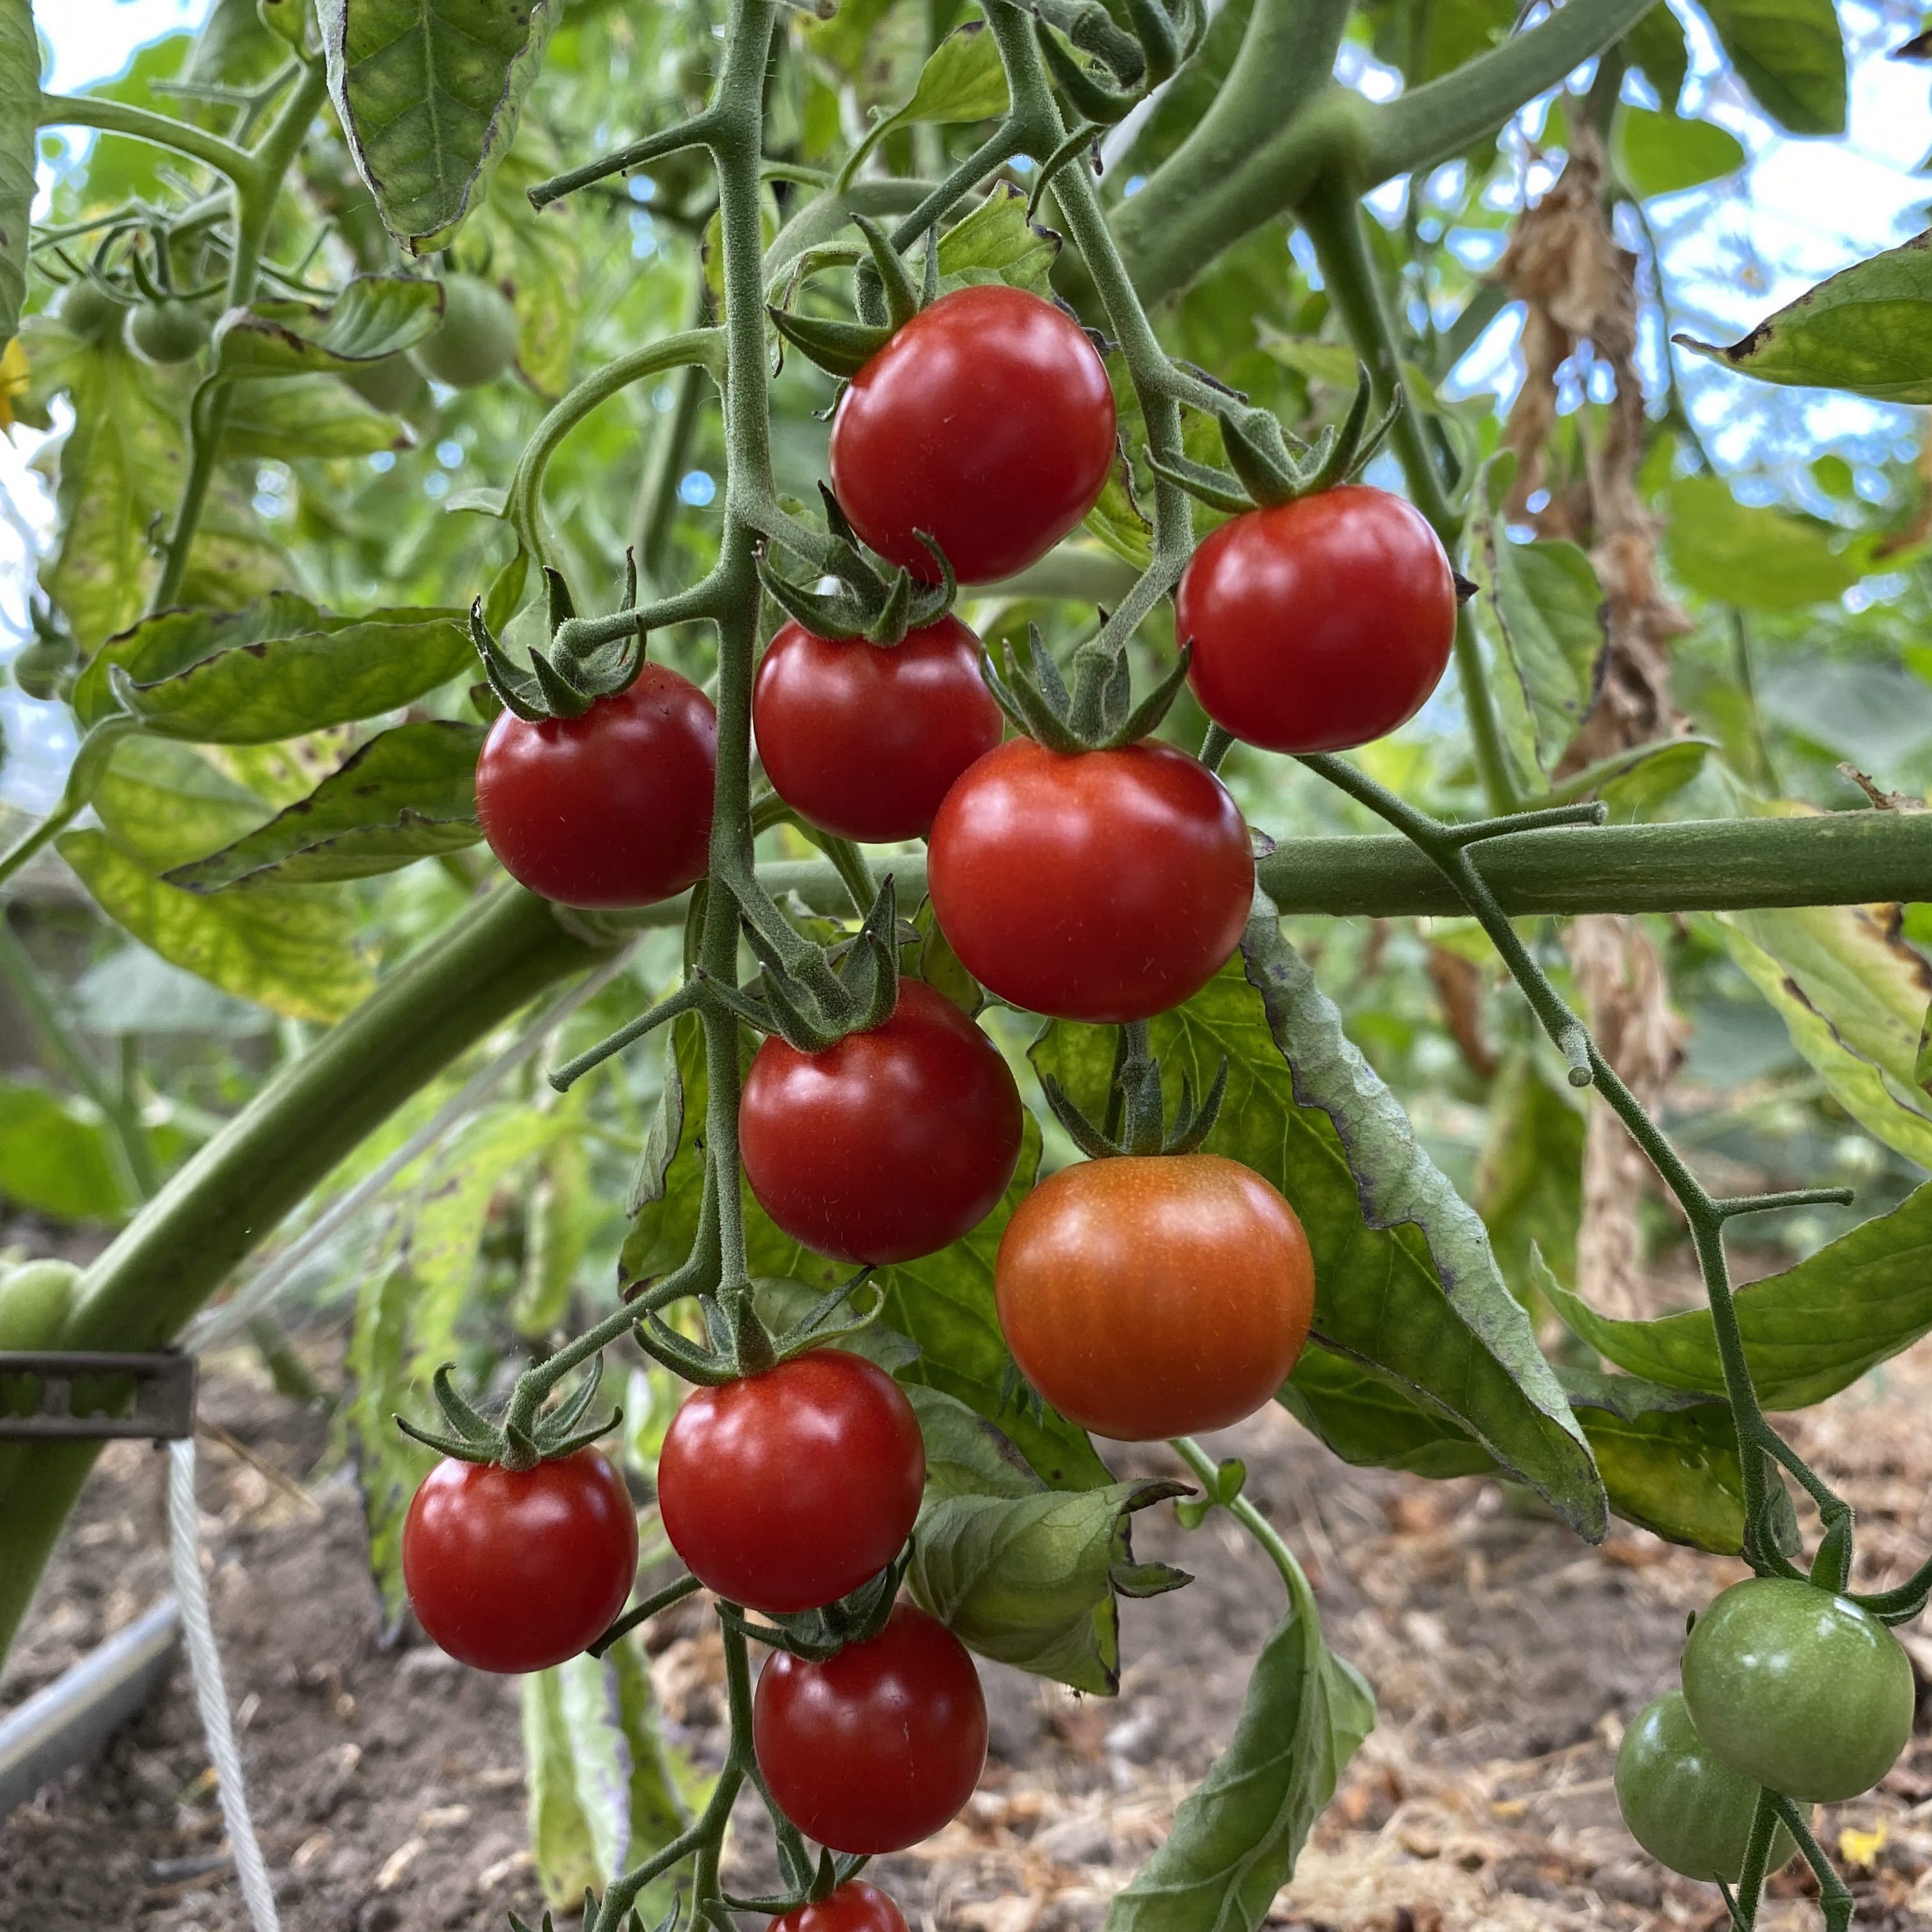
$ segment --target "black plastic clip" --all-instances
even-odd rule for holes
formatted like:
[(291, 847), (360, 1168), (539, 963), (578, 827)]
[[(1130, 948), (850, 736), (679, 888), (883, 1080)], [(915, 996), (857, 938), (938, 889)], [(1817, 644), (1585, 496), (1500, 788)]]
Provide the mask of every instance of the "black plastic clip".
[[(106, 1352), (0, 1352), (0, 1440), (103, 1440), (113, 1438), (185, 1439), (194, 1433), (196, 1358), (179, 1350), (134, 1354)], [(74, 1392), (79, 1381), (98, 1385), (86, 1392), (86, 1400), (126, 1412), (76, 1414)], [(26, 1411), (33, 1394), (22, 1383), (39, 1383), (38, 1406)]]

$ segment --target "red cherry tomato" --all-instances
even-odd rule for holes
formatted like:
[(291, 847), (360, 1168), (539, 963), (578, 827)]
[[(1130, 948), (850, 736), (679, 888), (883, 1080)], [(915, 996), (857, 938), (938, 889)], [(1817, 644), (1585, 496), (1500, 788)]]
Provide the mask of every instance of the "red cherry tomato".
[(913, 1408), (889, 1375), (860, 1355), (831, 1348), (794, 1358), (761, 1374), (696, 1391), (682, 1406), (664, 1438), (656, 1479), (664, 1529), (680, 1557), (702, 1584), (725, 1599), (769, 1614), (791, 1613), (831, 1604), (867, 1582), (893, 1559), (911, 1530), (920, 1504), (926, 1466), (922, 1442)]
[(1052, 304), (1018, 288), (990, 283), (947, 294), (901, 328), (852, 380), (839, 403), (830, 444), (833, 492), (859, 535), (878, 552), (928, 582), (939, 580), (938, 566), (914, 532), (923, 531), (938, 542), (960, 582), (976, 584), (1011, 575), (1036, 560), (1079, 524), (1100, 497), (1116, 454), (1116, 408), (1105, 368), (1082, 328)]
[(922, 982), (905, 980), (893, 1015), (878, 1028), (849, 1036), (823, 1052), (804, 1054), (776, 1036), (760, 1046), (746, 1077), (739, 1118), (741, 1160), (754, 1195), (781, 1228), (816, 1252), (840, 1260), (885, 1265), (934, 1252), (970, 1232), (1001, 1197), (1016, 1169), (1022, 1136), (1023, 1108), (1014, 1077), (999, 1052), (964, 1012)]
[(753, 690), (753, 718), (759, 755), (777, 794), (812, 823), (844, 838), (885, 843), (924, 836), (950, 786), (973, 761), (1000, 742), (1002, 716), (979, 672), (979, 638), (950, 615), (934, 625), (911, 632), (895, 647), (820, 639), (793, 621), (781, 628), (759, 666)]
[(1294, 753), (1348, 749), (1392, 732), (1418, 711), (1440, 680), (1453, 647), (1457, 605), (1453, 573), (1440, 540), (1419, 512), (1403, 499), (1371, 487), (1348, 484), (1234, 518), (1204, 540), (1184, 573), (1177, 596), (1177, 639), (1194, 645), (1188, 681), (1207, 713), (1234, 736), (1267, 749)]
[(403, 1567), (408, 1594), (424, 1630), (446, 1652), (478, 1669), (504, 1673), (545, 1669), (579, 1653), (606, 1629), (621, 1611), (635, 1578), (639, 1545), (635, 1511), (620, 1476), (601, 1453), (588, 1448), (519, 1472), (448, 1458), (437, 1465), (418, 1489), (407, 1512), (403, 1538)]
[(532, 891), (559, 902), (589, 908), (634, 908), (676, 896), (706, 872), (712, 814), (717, 726), (713, 705), (693, 684), (668, 668), (647, 662), (626, 691), (598, 700), (578, 717), (527, 722), (506, 710), (491, 728), (476, 769), (477, 813), (492, 850), (511, 874)]
[(847, 1647), (824, 1662), (806, 1662), (786, 1652), (774, 1652), (762, 1669), (754, 1699), (753, 1738), (757, 1761), (778, 1808), (808, 1837), (837, 1852), (878, 1855), (902, 1849), (940, 1830), (970, 1796), (985, 1760), (988, 1732), (984, 1696), (970, 1657), (956, 1636), (923, 1611), (901, 1602), (876, 1639)]
[(1062, 755), (1022, 738), (1006, 743), (972, 766), (946, 796), (929, 842), (928, 888), (940, 928), (969, 970), (1001, 999), (1037, 1013), (1092, 1022), (1119, 1022), (1147, 1017), (1179, 1004), (1208, 982), (1234, 951), (1249, 914), (1255, 877), (1246, 826), (1232, 799), (1215, 776), (1184, 753), (1152, 740), (1120, 749)]
[(1017, 1364), (1041, 1395), (1067, 1418), (1111, 1439), (1149, 1440), (1232, 1426), (1271, 1400), (1298, 1358), (1310, 1327), (1313, 1291), (1312, 1258), (1299, 1219), (1277, 1191), (1252, 1170), (1220, 1155), (1194, 1155), (1107, 1158), (1062, 1168), (1023, 1199), (1004, 1233), (994, 1266), (998, 1317)]
[(892, 1900), (883, 1892), (862, 1880), (854, 1880), (837, 1887), (823, 1900), (806, 1904), (771, 1921), (766, 1932), (907, 1932), (904, 1918)]

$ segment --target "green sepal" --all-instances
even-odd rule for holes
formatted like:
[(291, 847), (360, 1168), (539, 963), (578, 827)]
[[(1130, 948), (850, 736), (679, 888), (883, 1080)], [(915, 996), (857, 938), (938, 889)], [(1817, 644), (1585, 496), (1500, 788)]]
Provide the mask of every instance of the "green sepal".
[(865, 214), (854, 214), (851, 218), (866, 241), (880, 283), (891, 330), (902, 328), (920, 312), (925, 298), (921, 288), (915, 284), (906, 265), (878, 225)]
[(890, 340), (894, 331), (889, 325), (799, 315), (769, 305), (767, 312), (779, 334), (817, 366), (835, 376), (849, 378), (856, 376)]
[(1161, 458), (1150, 446), (1145, 452), (1146, 460), (1156, 476), (1181, 489), (1212, 508), (1230, 515), (1240, 514), (1256, 508), (1256, 503), (1237, 476), (1181, 456), (1171, 460)]
[(1215, 1507), (1229, 1507), (1240, 1496), (1248, 1474), (1245, 1462), (1239, 1458), (1226, 1458), (1220, 1462), (1204, 1496), (1198, 1500), (1176, 1502), (1175, 1515), (1184, 1527), (1190, 1530), (1196, 1529)]
[(1847, 1506), (1833, 1515), (1815, 1553), (1810, 1571), (1810, 1581), (1817, 1587), (1835, 1594), (1843, 1594), (1850, 1581), (1852, 1552), (1852, 1510)]
[(1255, 504), (1272, 507), (1305, 493), (1309, 476), (1297, 463), (1278, 422), (1270, 412), (1257, 408), (1226, 408), (1219, 413), (1222, 438), (1231, 466)]

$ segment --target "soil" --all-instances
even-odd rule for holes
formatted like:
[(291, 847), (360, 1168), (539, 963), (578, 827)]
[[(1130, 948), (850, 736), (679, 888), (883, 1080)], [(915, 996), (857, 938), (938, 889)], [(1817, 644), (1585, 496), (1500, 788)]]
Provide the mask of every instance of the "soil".
[[(1622, 1724), (1672, 1678), (1686, 1616), (1742, 1569), (1621, 1527), (1597, 1550), (1488, 1481), (1436, 1483), (1341, 1466), (1274, 1410), (1211, 1444), (1249, 1462), (1249, 1494), (1288, 1534), (1316, 1581), (1330, 1639), (1376, 1685), (1382, 1715), (1268, 1919), (1332, 1932), (1547, 1932), (1722, 1926), (1715, 1894), (1660, 1873), (1622, 1832), (1609, 1783)], [(288, 1932), (502, 1931), (512, 1908), (536, 1924), (542, 1910), (526, 1846), (517, 1685), (456, 1666), (418, 1639), (383, 1648), (353, 1487), (341, 1472), (320, 1476), (326, 1428), (242, 1358), (209, 1365), (200, 1460), (204, 1562), (256, 1818)], [(932, 1842), (872, 1868), (919, 1932), (1089, 1932), (1232, 1730), (1252, 1653), (1282, 1610), (1282, 1589), (1267, 1561), (1225, 1516), (1186, 1534), (1164, 1509), (1138, 1519), (1136, 1554), (1177, 1562), (1197, 1576), (1188, 1589), (1124, 1609), (1125, 1672), (1118, 1700), (1085, 1700), (1010, 1670), (983, 1665), (992, 1713), (992, 1759), (968, 1810)], [(92, 1763), (64, 1774), (0, 1824), (0, 1928), (20, 1932), (246, 1932), (184, 1666)], [(105, 1452), (0, 1685), (0, 1704), (25, 1696), (164, 1593), (159, 1454), (124, 1443)], [(1918, 1420), (1932, 1392), (1932, 1358), (1921, 1350), (1794, 1425), (1804, 1450), (1856, 1501), (1874, 1577), (1901, 1575), (1932, 1538), (1932, 1490)], [(1878, 1793), (1820, 1813), (1820, 1837), (1848, 1862), (1862, 1925), (1901, 1931), (1932, 1924), (1932, 1737), (1919, 1738)], [(696, 1599), (651, 1627), (654, 1676), (675, 1736), (712, 1763), (722, 1755), (721, 1655)], [(1820, 1922), (1802, 1867), (1777, 1878), (1760, 1923), (1770, 1932)], [(749, 1814), (727, 1881), (741, 1891), (770, 1882), (769, 1844)], [(1163, 1450), (1117, 1456), (1123, 1473), (1173, 1473)]]

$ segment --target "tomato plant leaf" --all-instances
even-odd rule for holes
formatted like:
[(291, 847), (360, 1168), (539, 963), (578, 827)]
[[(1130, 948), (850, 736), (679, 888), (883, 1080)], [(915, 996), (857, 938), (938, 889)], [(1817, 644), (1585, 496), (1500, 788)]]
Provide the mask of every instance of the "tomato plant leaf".
[(248, 380), (234, 385), (232, 404), (223, 428), (221, 448), (225, 457), (258, 457), (279, 460), (353, 457), (412, 447), (414, 434), (402, 419), (377, 410), (341, 382), (326, 376), (305, 376), (290, 380)]
[(1299, 1576), (1291, 1582), (1291, 1610), (1264, 1642), (1255, 1662), (1232, 1739), (1198, 1786), (1179, 1806), (1168, 1838), (1114, 1900), (1106, 1921), (1106, 1932), (1258, 1932), (1280, 1888), (1291, 1876), (1310, 1828), (1332, 1798), (1342, 1768), (1375, 1725), (1372, 1691), (1353, 1666), (1327, 1648), (1312, 1592)]
[(346, 1361), (350, 1381), (349, 1396), (338, 1409), (337, 1433), (353, 1466), (368, 1533), (370, 1570), (388, 1629), (399, 1628), (407, 1603), (401, 1568), (401, 1535), (409, 1503), (437, 1460), (436, 1454), (404, 1434), (394, 1421), (398, 1412), (422, 1416), (426, 1390), (412, 1375), (407, 1362), (407, 1335), (418, 1287), (406, 1264), (399, 1260), (364, 1270), (358, 1282)]
[(482, 836), (475, 817), (474, 765), (484, 735), (482, 728), (458, 722), (430, 720), (393, 728), (358, 749), (305, 799), (208, 856), (166, 874), (169, 883), (201, 894), (235, 888), (327, 883), (386, 872), (426, 856), (466, 848)]
[(111, 695), (155, 734), (203, 743), (262, 744), (395, 709), (474, 668), (474, 652), (458, 612), (432, 610), (376, 610), (358, 618), (326, 615), (296, 597), (278, 596), (231, 616), (207, 610), (162, 613), (113, 640), (82, 676), (76, 701), (104, 716)]
[(1842, 134), (1846, 126), (1846, 66), (1843, 34), (1832, 0), (1699, 0), (1702, 11), (1747, 87), (1768, 116), (1790, 133), (1803, 136)]
[(486, 189), (490, 176), (511, 145), (521, 108), (561, 8), (552, 0), (505, 8), (488, 0), (320, 0), (318, 9), (331, 94), (356, 165), (392, 236), (409, 254), (422, 256), (446, 247)]
[(212, 349), (217, 372), (230, 376), (285, 377), (308, 374), (348, 371), (413, 346), (434, 332), (442, 318), (444, 300), (440, 284), (422, 276), (362, 275), (350, 280), (332, 304), (320, 305), (293, 298), (262, 299), (225, 314), (215, 328)]
[(1465, 543), (1462, 568), (1478, 587), (1470, 610), (1492, 668), (1491, 680), (1512, 756), (1526, 780), (1545, 781), (1578, 728), (1594, 694), (1594, 667), (1605, 646), (1603, 591), (1586, 554), (1574, 544), (1556, 539), (1518, 544), (1504, 529), (1505, 507), (1517, 464), (1514, 452), (1508, 450), (1489, 460), (1478, 478)]
[(1641, 70), (1657, 92), (1665, 110), (1675, 110), (1688, 72), (1688, 49), (1684, 27), (1665, 0), (1658, 0), (1625, 34), (1619, 45), (1628, 62)]
[(982, 21), (972, 21), (948, 34), (926, 62), (910, 100), (871, 131), (869, 145), (895, 128), (918, 122), (950, 124), (976, 122), (1006, 113), (1009, 104), (1007, 83), (995, 42)]
[(1832, 1097), (1873, 1136), (1922, 1167), (1932, 1168), (1932, 1102), (1917, 1079), (1918, 1050), (1932, 976), (1922, 956), (1867, 908), (1846, 907), (1778, 909), (1696, 917), (1698, 928), (1716, 938), (1785, 1022), (1794, 1046), (1822, 1078)]
[[(1346, 1036), (1337, 1013), (1268, 909), (1250, 921), (1238, 957), (1187, 1004), (1152, 1022), (1150, 1042), (1174, 1090), (1184, 1072), (1204, 1093), (1224, 1057), (1229, 1065), (1226, 1100), (1207, 1148), (1242, 1161), (1281, 1190), (1303, 1221), (1316, 1260), (1317, 1338), (1394, 1377), (1415, 1399), (1463, 1426), (1503, 1465), (1543, 1494), (1583, 1535), (1596, 1539), (1604, 1530), (1606, 1501), (1582, 1434), (1520, 1305), (1500, 1278), (1483, 1224), (1424, 1152), (1402, 1109)], [(1055, 1024), (1035, 1048), (1036, 1063), (1096, 1116), (1114, 1056), (1109, 1031)]]
[(1024, 196), (1010, 184), (1000, 184), (940, 238), (937, 251), (942, 286), (950, 279), (955, 284), (997, 280), (1024, 288), (1044, 297), (1051, 294), (1051, 271), (1062, 245), (1058, 235), (1028, 221)]
[[(1823, 1400), (1932, 1330), (1932, 1273), (1925, 1263), (1932, 1241), (1932, 1182), (1921, 1186), (1896, 1209), (1864, 1222), (1787, 1270), (1738, 1288), (1734, 1298), (1747, 1358), (1761, 1402), (1768, 1411), (1792, 1411)], [(1721, 1395), (1724, 1385), (1708, 1307), (1699, 1306), (1645, 1322), (1604, 1316), (1558, 1284), (1550, 1293), (1553, 1306), (1573, 1331), (1619, 1367), (1670, 1388)]]
[(4, 347), (16, 329), (25, 295), (30, 209), (35, 191), (36, 130), (40, 52), (33, 22), (31, 0), (0, 0), (0, 347)]
[(1612, 133), (1612, 150), (1624, 178), (1641, 199), (1678, 192), (1738, 172), (1748, 159), (1743, 145), (1730, 131), (1706, 121), (1687, 119), (1626, 103), (1618, 107)]
[[(633, 1636), (626, 1636), (599, 1660), (585, 1654), (522, 1679), (522, 1706), (532, 1852), (545, 1898), (554, 1906), (580, 1904), (586, 1888), (596, 1888), (669, 1843), (684, 1829), (710, 1784), (665, 1735), (646, 1658)], [(676, 1872), (662, 1876), (638, 1895), (647, 1920), (660, 1917), (678, 1894)]]
[(1276, 1400), (1339, 1458), (1352, 1466), (1394, 1468), (1434, 1480), (1496, 1472), (1496, 1459), (1466, 1431), (1437, 1408), (1418, 1403), (1396, 1380), (1364, 1364), (1312, 1342), (1305, 1351)]
[(1856, 553), (1835, 548), (1830, 526), (1777, 508), (1746, 505), (1738, 501), (1721, 477), (1703, 475), (1678, 478), (1666, 492), (1666, 550), (1672, 572), (1689, 589), (1721, 603), (1766, 611), (1797, 610), (1837, 598), (1859, 579), (1863, 568)]
[(132, 1203), (110, 1132), (97, 1111), (83, 1100), (60, 1096), (38, 1084), (18, 1080), (0, 1081), (0, 1197), (20, 1209), (65, 1221), (95, 1223), (118, 1220)]
[(1474, 1198), (1505, 1279), (1520, 1289), (1529, 1278), (1529, 1252), (1532, 1242), (1551, 1258), (1561, 1279), (1571, 1280), (1582, 1214), (1582, 1168), (1587, 1124), (1582, 1110), (1540, 1071), (1534, 1054), (1519, 1048), (1505, 1054), (1492, 1085), (1488, 1136), (1478, 1168)]
[(1044, 1490), (1028, 1495), (929, 1492), (918, 1519), (908, 1580), (920, 1603), (978, 1653), (1097, 1696), (1117, 1694), (1120, 1674), (1118, 1592), (1141, 1597), (1179, 1587), (1191, 1579), (1167, 1565), (1135, 1564), (1131, 1547), (1132, 1514), (1183, 1491), (1181, 1484), (1126, 1481), (1076, 1492)]
[(1674, 341), (1740, 373), (1772, 384), (1834, 388), (1898, 404), (1932, 402), (1932, 233), (1926, 233), (1828, 278), (1769, 316), (1738, 341), (1724, 347), (1679, 334)]
[(926, 1487), (929, 1497), (982, 1496), (1021, 1498), (1045, 1492), (1046, 1486), (1004, 1432), (957, 1399), (922, 1384), (913, 1384), (904, 1390), (917, 1417), (926, 1454)]
[(291, 1018), (332, 1022), (344, 1016), (374, 988), (374, 974), (357, 945), (358, 920), (346, 904), (312, 895), (265, 893), (208, 901), (161, 882), (103, 831), (83, 830), (64, 834), (56, 848), (105, 913), (158, 954), (219, 988)]
[(200, 856), (254, 830), (269, 814), (262, 800), (185, 744), (136, 734), (116, 744), (106, 769), (95, 784), (92, 802), (97, 815), (120, 845), (157, 870)]

